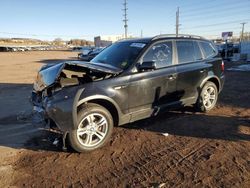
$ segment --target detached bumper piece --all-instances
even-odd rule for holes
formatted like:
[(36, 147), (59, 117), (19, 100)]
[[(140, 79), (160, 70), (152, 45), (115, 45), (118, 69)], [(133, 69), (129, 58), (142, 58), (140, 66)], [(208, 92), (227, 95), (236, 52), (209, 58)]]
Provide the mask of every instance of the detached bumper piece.
[[(49, 131), (52, 132), (60, 134), (62, 136), (60, 136), (62, 140), (62, 150), (67, 152), (66, 139), (68, 132), (62, 132), (56, 124), (48, 115), (46, 111), (46, 108), (48, 100), (47, 98), (42, 99), (42, 97), (38, 94), (34, 92), (32, 92), (31, 102), (33, 106), (32, 115), (32, 123), (36, 125), (40, 125), (45, 128), (44, 129)], [(57, 140), (58, 138), (54, 139)], [(55, 145), (54, 142), (53, 145)]]
[(31, 101), (30, 101), (33, 106), (32, 117), (32, 123), (35, 124), (40, 124), (45, 125), (47, 124), (45, 120), (45, 111), (42, 104), (42, 97), (41, 95), (36, 93), (33, 90), (31, 97)]

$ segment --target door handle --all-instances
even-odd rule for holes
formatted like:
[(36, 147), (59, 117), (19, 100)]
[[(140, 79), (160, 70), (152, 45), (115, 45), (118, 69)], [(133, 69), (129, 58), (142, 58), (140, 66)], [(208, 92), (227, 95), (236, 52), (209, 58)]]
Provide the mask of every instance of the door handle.
[(127, 87), (127, 85), (122, 85), (120, 86), (115, 86), (114, 89), (117, 90), (122, 89)]
[(200, 69), (200, 73), (202, 73), (206, 72), (206, 69), (202, 69), (201, 71)]
[(169, 80), (173, 80), (176, 79), (176, 76), (172, 75), (169, 75), (168, 78)]

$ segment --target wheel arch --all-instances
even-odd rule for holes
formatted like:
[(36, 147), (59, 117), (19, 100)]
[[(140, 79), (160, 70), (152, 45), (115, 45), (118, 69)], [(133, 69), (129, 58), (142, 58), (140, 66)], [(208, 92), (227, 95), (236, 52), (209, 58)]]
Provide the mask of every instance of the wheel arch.
[(216, 86), (219, 93), (220, 92), (221, 86), (221, 85), (220, 81), (218, 77), (214, 75), (215, 76), (210, 76), (203, 80), (201, 84), (200, 85), (200, 90), (204, 85), (207, 81), (213, 82)]
[(206, 81), (208, 81), (213, 82), (216, 86), (219, 93), (220, 89), (220, 83), (218, 79), (214, 77), (211, 78)]
[(85, 105), (88, 103), (93, 103), (98, 104), (102, 106), (108, 110), (112, 116), (114, 121), (114, 125), (116, 126), (119, 125), (121, 113), (120, 109), (117, 103), (112, 99), (106, 96), (98, 95), (93, 96), (89, 97), (79, 100), (77, 106), (77, 112)]

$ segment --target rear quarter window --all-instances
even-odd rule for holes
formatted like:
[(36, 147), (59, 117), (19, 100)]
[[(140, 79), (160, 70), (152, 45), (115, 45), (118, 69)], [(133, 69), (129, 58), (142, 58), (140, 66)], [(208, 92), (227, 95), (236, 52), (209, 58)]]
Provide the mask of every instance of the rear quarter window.
[(193, 42), (194, 46), (195, 56), (195, 60), (197, 60), (198, 61), (203, 59), (200, 47), (199, 46), (197, 41), (195, 41)]
[(212, 44), (213, 43), (207, 42), (200, 42), (200, 45), (203, 50), (205, 58), (207, 58), (215, 56), (217, 54), (217, 50), (215, 48)]

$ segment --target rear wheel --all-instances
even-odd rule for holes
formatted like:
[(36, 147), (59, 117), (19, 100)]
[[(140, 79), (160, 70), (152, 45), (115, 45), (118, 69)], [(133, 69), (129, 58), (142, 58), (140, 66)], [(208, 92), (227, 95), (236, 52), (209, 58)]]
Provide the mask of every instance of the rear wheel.
[(78, 116), (78, 125), (76, 130), (73, 130), (69, 132), (69, 142), (72, 148), (77, 151), (80, 152), (85, 152), (94, 150), (101, 147), (107, 142), (110, 137), (112, 133), (113, 127), (113, 120), (111, 115), (107, 109), (99, 105), (95, 104), (87, 104), (83, 109), (79, 111)]
[(218, 96), (218, 90), (216, 85), (212, 82), (209, 81), (205, 83), (205, 84), (202, 88), (197, 101), (196, 106), (197, 110), (202, 112), (206, 112), (211, 110), (212, 109), (213, 109), (217, 102)]

